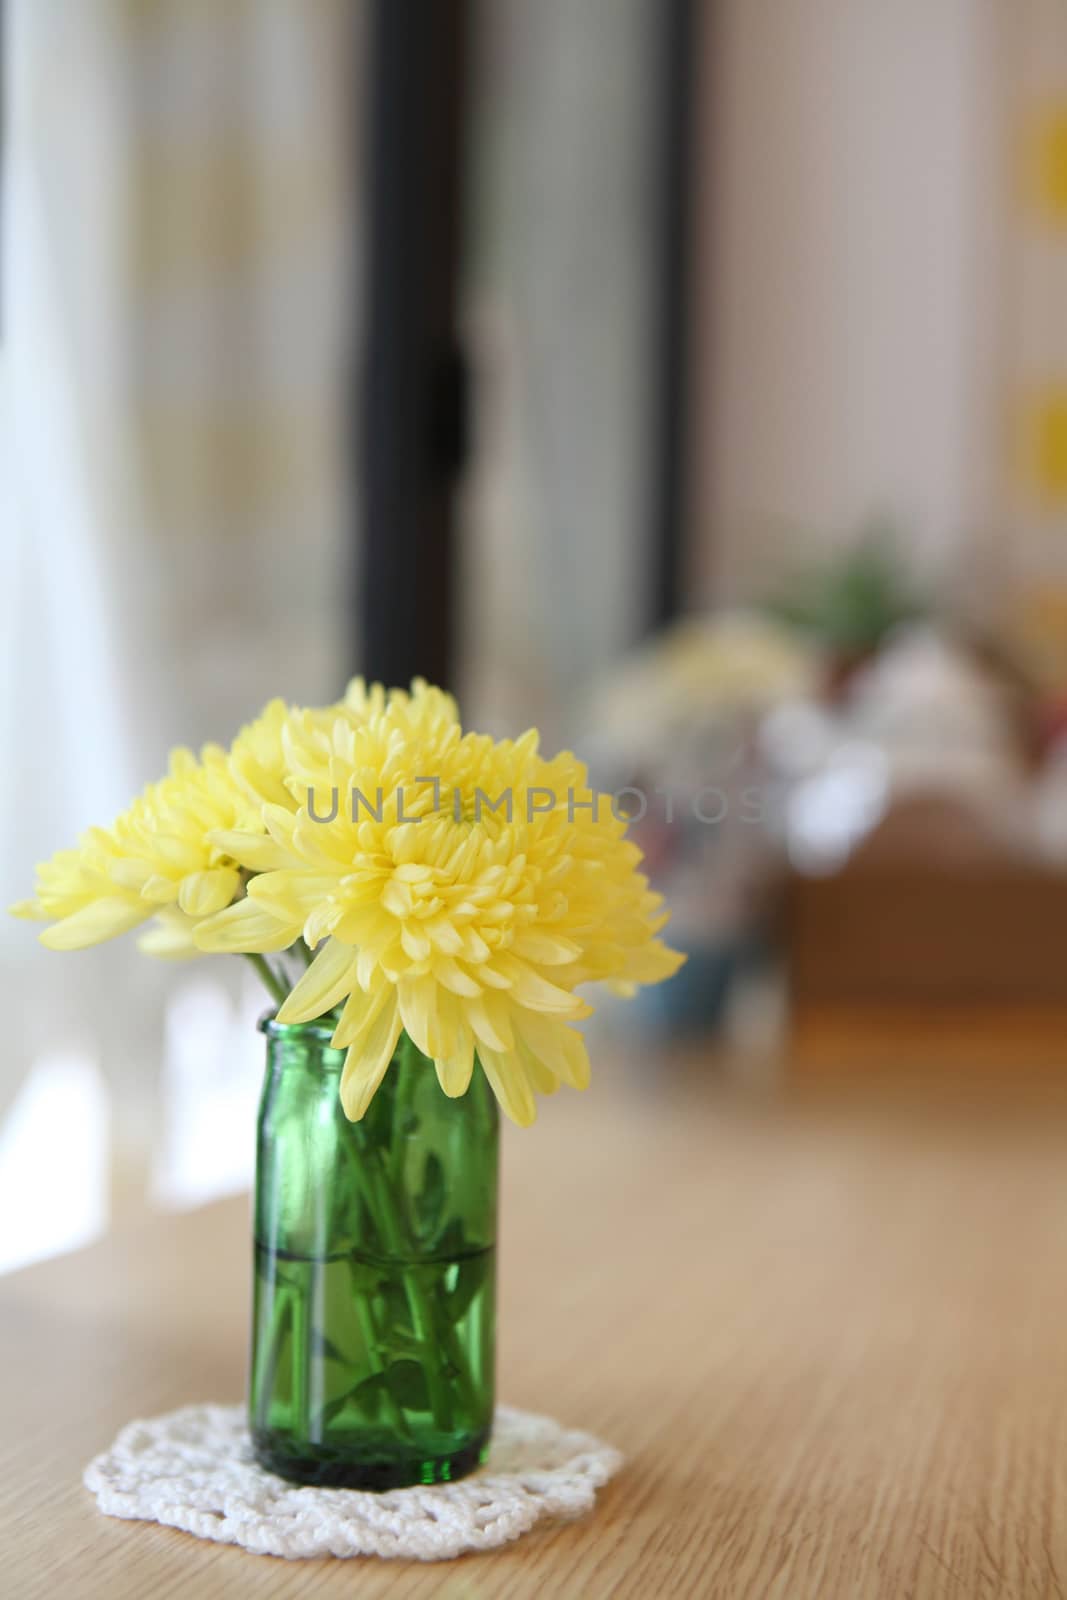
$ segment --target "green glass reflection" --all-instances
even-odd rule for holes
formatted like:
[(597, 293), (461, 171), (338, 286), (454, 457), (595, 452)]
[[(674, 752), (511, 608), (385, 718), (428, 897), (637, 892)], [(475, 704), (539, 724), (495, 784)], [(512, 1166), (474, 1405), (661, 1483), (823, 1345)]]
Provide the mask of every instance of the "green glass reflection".
[(329, 1048), (330, 1030), (320, 1024), (285, 1026), (267, 1020), (268, 1063), (259, 1119), (255, 1208), (255, 1276), (250, 1423), (256, 1458), (267, 1468), (297, 1482), (382, 1488), (460, 1478), (486, 1458), (493, 1409), (498, 1126), (496, 1101), (478, 1065), (466, 1096), (451, 1101), (440, 1089), (433, 1066), (405, 1036), (362, 1122), (348, 1122), (337, 1093), (345, 1053)]

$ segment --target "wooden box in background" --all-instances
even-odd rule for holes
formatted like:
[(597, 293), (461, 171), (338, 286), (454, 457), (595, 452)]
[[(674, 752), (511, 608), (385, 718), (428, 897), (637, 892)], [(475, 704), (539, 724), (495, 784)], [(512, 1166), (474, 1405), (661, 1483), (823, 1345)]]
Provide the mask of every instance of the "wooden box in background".
[(792, 877), (787, 894), (786, 942), (791, 1024), (791, 1063), (802, 1070), (899, 1064), (903, 1067), (980, 1064), (1067, 1067), (1067, 875), (1019, 857), (951, 806), (926, 801), (890, 818), (840, 872), (824, 878)]

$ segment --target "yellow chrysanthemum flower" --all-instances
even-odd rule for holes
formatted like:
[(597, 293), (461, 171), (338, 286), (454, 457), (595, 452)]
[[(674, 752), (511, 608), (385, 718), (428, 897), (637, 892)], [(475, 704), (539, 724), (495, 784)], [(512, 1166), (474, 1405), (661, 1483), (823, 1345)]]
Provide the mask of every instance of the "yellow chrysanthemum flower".
[(345, 714), (359, 727), (380, 718), (388, 708), (391, 715), (391, 726), (413, 733), (419, 728), (426, 729), (431, 725), (458, 726), (460, 721), (458, 707), (454, 697), (419, 677), (414, 679), (410, 693), (401, 689), (387, 689), (380, 683), (367, 684), (360, 675), (349, 682), (342, 704)]
[(534, 1120), (534, 1094), (589, 1081), (584, 1043), (571, 1024), (591, 1010), (575, 989), (588, 981), (605, 981), (625, 991), (670, 975), (682, 961), (655, 937), (667, 919), (638, 869), (640, 855), (605, 797), (592, 794), (584, 767), (570, 754), (543, 760), (533, 730), (514, 743), (463, 734), (452, 698), (418, 680), (408, 694), (355, 680), (337, 706), (296, 711), (277, 699), (224, 750), (174, 751), (168, 777), (150, 786), (110, 828), (89, 829), (75, 850), (61, 852), (38, 869), (37, 896), (13, 911), (51, 921), (41, 940), (55, 949), (79, 949), (156, 918), (140, 944), (150, 953), (170, 956), (222, 949), (259, 956), (303, 943), (318, 953), (279, 1011), (281, 1021), (307, 1021), (343, 1006), (333, 1043), (348, 1052), (341, 1091), (348, 1115), (361, 1118), (394, 1052), (402, 1028), (434, 1063), (444, 1092), (455, 1097), (467, 1089), (476, 1053), (505, 1111), (518, 1123)]
[[(353, 728), (384, 708), (384, 690), (355, 678), (338, 705), (297, 712), (280, 699), (272, 700), (257, 718), (242, 728), (227, 753), (215, 744), (204, 746), (199, 759), (183, 747), (172, 752), (168, 776), (149, 786), (109, 828), (88, 829), (76, 849), (62, 851), (38, 868), (36, 897), (11, 907), (13, 915), (54, 922), (40, 937), (52, 949), (71, 950), (102, 942), (154, 918), (154, 924), (138, 941), (143, 952), (162, 957), (183, 957), (201, 953), (191, 937), (196, 921), (227, 906), (242, 890), (243, 872), (208, 836), (217, 829), (239, 829), (244, 836), (263, 832), (262, 808), (265, 802), (295, 809), (301, 790), (289, 782), (284, 737), (288, 724), (298, 722), (306, 739), (318, 738), (326, 749), (335, 722)], [(419, 683), (414, 698), (426, 697), (438, 716), (457, 718), (452, 699)], [(395, 702), (398, 715), (409, 697), (400, 695)]]
[(263, 805), (266, 832), (250, 838), (240, 827), (221, 828), (211, 836), (215, 847), (251, 873), (245, 898), (198, 923), (193, 935), (202, 949), (248, 953), (281, 949), (301, 938), (319, 952), (278, 1013), (283, 1023), (312, 1020), (344, 1004), (332, 1041), (347, 1052), (341, 1092), (347, 1115), (362, 1117), (393, 1056), (402, 1028), (434, 1063), (442, 1088), (451, 1097), (466, 1092), (476, 1053), (507, 1115), (524, 1126), (535, 1117), (534, 1093), (588, 1082), (586, 1047), (571, 1023), (591, 1010), (575, 992), (577, 985), (603, 979), (624, 986), (663, 979), (683, 960), (654, 937), (668, 918), (637, 868), (641, 858), (604, 796), (593, 796), (584, 767), (569, 752), (549, 762), (539, 755), (534, 730), (515, 742), (462, 734), (451, 699), (419, 683), (410, 695), (357, 685), (348, 692), (352, 717), (336, 717), (327, 732), (319, 719), (296, 713), (281, 728), (291, 803)]
[[(264, 802), (285, 805), (291, 804), (291, 796), (285, 782), (286, 768), (283, 744), (283, 732), (288, 719), (294, 713), (284, 700), (275, 697), (255, 720), (242, 728), (230, 749), (229, 764), (232, 776), (258, 816), (258, 809)], [(331, 721), (339, 708), (319, 714)]]
[[(201, 954), (191, 937), (196, 921), (225, 907), (241, 890), (244, 877), (238, 865), (207, 837), (218, 828), (238, 828), (249, 835), (263, 830), (262, 803), (293, 803), (284, 784), (285, 762), (281, 733), (291, 710), (279, 699), (239, 732), (228, 753), (215, 744), (204, 745), (199, 758), (183, 747), (171, 752), (167, 777), (150, 785), (109, 828), (89, 828), (76, 849), (62, 851), (38, 867), (36, 897), (11, 908), (15, 915), (54, 921), (40, 936), (43, 944), (58, 950), (78, 949), (106, 940), (154, 918), (156, 922), (138, 941), (145, 953), (170, 958)], [(333, 708), (322, 716), (332, 720), (342, 708)]]
[[(299, 781), (290, 772), (285, 743), (298, 725), (304, 741), (317, 741), (323, 755), (328, 756), (336, 722), (356, 728), (381, 715), (386, 705), (386, 692), (381, 684), (367, 685), (361, 676), (350, 681), (343, 699), (336, 704), (314, 709), (294, 709), (279, 698), (271, 701), (255, 721), (242, 729), (230, 750), (230, 765), (237, 780), (251, 801), (279, 804), (293, 810), (304, 792)], [(452, 697), (416, 678), (411, 695), (393, 690), (389, 700), (398, 723), (432, 714), (443, 721), (458, 723), (458, 709)]]
[(237, 863), (207, 837), (217, 828), (261, 828), (260, 808), (252, 804), (232, 776), (227, 751), (207, 744), (198, 759), (186, 748), (172, 751), (168, 776), (149, 786), (109, 828), (91, 828), (82, 837), (78, 849), (61, 851), (38, 868), (35, 899), (12, 908), (15, 914), (53, 921), (41, 935), (41, 942), (54, 950), (76, 950), (112, 937), (163, 913), (163, 924), (157, 936), (148, 934), (144, 946), (153, 953), (175, 954), (195, 949), (187, 935), (194, 921), (226, 907), (241, 887), (242, 875)]

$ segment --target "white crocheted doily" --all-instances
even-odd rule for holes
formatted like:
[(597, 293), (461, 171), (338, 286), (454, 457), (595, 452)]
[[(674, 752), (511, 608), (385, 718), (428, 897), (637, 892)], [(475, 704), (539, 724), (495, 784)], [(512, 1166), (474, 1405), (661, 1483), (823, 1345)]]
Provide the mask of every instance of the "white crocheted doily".
[(592, 1509), (596, 1492), (621, 1466), (621, 1454), (588, 1434), (564, 1429), (555, 1420), (503, 1406), (497, 1408), (489, 1462), (475, 1474), (454, 1483), (377, 1492), (293, 1485), (262, 1469), (254, 1462), (243, 1407), (197, 1404), (123, 1428), (110, 1448), (89, 1464), (83, 1478), (104, 1513), (121, 1518), (151, 1520), (213, 1541), (238, 1544), (251, 1552), (291, 1558), (370, 1555), (436, 1560), (497, 1547), (522, 1535), (546, 1518), (575, 1518)]

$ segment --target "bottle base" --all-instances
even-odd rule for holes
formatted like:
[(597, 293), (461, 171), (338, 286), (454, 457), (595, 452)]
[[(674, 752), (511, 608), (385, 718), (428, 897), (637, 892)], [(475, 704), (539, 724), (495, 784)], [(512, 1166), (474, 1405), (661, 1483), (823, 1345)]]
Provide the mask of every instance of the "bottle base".
[(383, 1452), (363, 1453), (358, 1448), (314, 1447), (305, 1452), (294, 1449), (295, 1441), (289, 1436), (263, 1430), (252, 1430), (254, 1458), (262, 1468), (293, 1483), (306, 1486), (339, 1487), (376, 1491), (454, 1481), (467, 1476), (484, 1463), (488, 1456), (490, 1433), (487, 1429), (455, 1450), (441, 1455), (387, 1455)]

